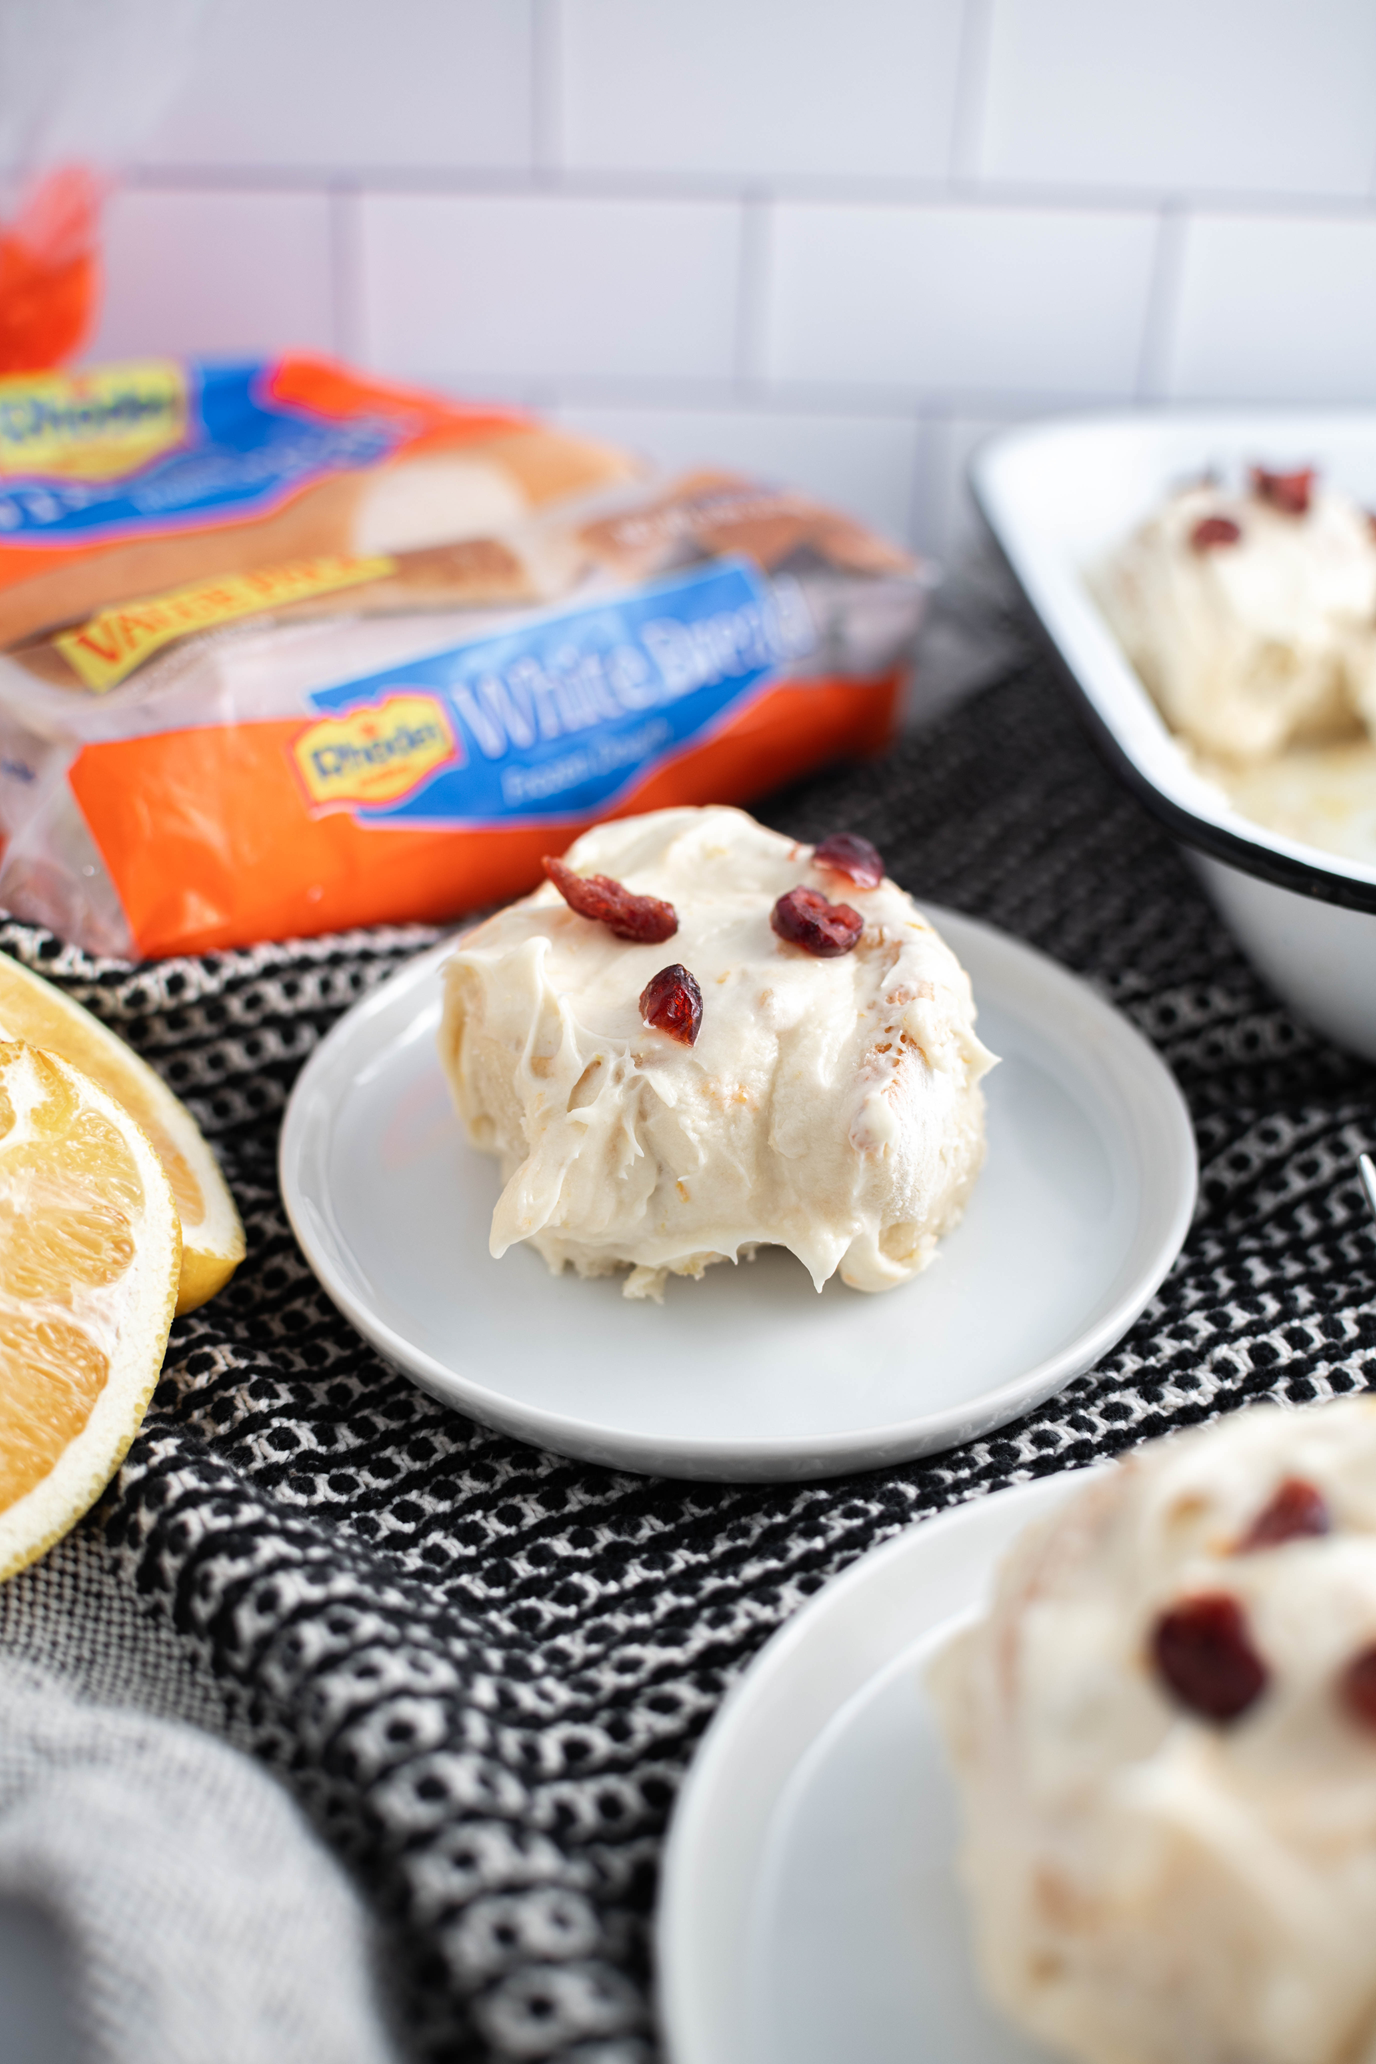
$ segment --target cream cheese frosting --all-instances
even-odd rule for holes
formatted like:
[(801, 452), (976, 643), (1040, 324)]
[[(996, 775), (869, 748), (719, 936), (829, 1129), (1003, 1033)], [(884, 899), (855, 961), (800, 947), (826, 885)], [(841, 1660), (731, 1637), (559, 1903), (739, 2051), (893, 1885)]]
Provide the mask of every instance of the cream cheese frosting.
[[(953, 1639), (928, 1674), (964, 1799), (964, 1869), (983, 1972), (992, 1997), (1030, 2034), (1084, 2064), (1376, 2064), (1376, 1651), (1371, 1654), (1369, 1714), (1362, 1716), (1348, 1694), (1353, 1662), (1376, 1646), (1376, 1400), (1361, 1398), (1301, 1412), (1263, 1407), (1153, 1447), (1086, 1488), (1014, 1546), (986, 1617)], [(1183, 1604), (1222, 1594), (1235, 1602), (1266, 1681), (1243, 1710), (1225, 1721), (1208, 1718), (1163, 1677), (1158, 1629)], [(1275, 1516), (1287, 1500), (1321, 1514), (1329, 1530), (1248, 1542), (1263, 1514)]]
[[(982, 1077), (993, 1060), (977, 1038), (971, 986), (958, 961), (906, 894), (888, 879), (869, 890), (812, 863), (813, 849), (761, 827), (741, 810), (719, 807), (671, 809), (603, 824), (582, 836), (564, 858), (577, 873), (609, 875), (632, 891), (673, 903), (679, 930), (666, 944), (629, 944), (569, 908), (551, 883), (464, 935), (447, 965), (439, 1051), (471, 1141), (500, 1158), (505, 1184), (491, 1223), (494, 1257), (527, 1240), (557, 1273), (570, 1263), (583, 1276), (630, 1268), (625, 1294), (661, 1296), (666, 1274), (699, 1276), (706, 1265), (774, 1243), (795, 1253), (819, 1288), (837, 1271), (854, 1289), (884, 1291), (916, 1276), (960, 1215), (985, 1153)], [(821, 960), (774, 935), (769, 917), (777, 898), (801, 885), (860, 911), (865, 927), (853, 951)], [(642, 1023), (638, 999), (654, 975), (675, 962), (688, 967), (703, 993), (701, 1028), (692, 1047)]]
[(1217, 784), (1241, 814), (1274, 831), (1368, 866), (1376, 867), (1376, 743), (1363, 739), (1323, 747), (1293, 748), (1275, 758), (1247, 766), (1197, 759), (1198, 770)]
[[(1286, 513), (1255, 493), (1234, 493), (1203, 483), (1173, 494), (1095, 578), (1100, 599), (1122, 643), (1172, 728), (1206, 753), (1242, 763), (1266, 758), (1295, 741), (1317, 742), (1355, 729), (1361, 713), (1376, 723), (1376, 538), (1366, 512), (1340, 491), (1316, 487), (1303, 514)], [(1233, 541), (1199, 545), (1200, 525), (1223, 523), (1237, 532)]]

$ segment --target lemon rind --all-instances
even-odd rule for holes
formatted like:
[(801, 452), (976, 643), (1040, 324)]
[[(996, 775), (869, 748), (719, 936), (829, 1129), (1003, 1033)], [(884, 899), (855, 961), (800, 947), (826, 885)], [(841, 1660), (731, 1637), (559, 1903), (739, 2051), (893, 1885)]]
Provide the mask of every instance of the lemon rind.
[(33, 1488), (0, 1515), (0, 1582), (38, 1558), (91, 1508), (117, 1471), (140, 1426), (160, 1376), (177, 1299), (182, 1253), (180, 1220), (171, 1188), (156, 1152), (137, 1122), (106, 1090), (64, 1058), (37, 1048), (73, 1082), (82, 1098), (115, 1126), (133, 1154), (144, 1189), (144, 1212), (129, 1273), (132, 1310), (115, 1343), (107, 1379), (84, 1426), (51, 1469)]
[(3, 993), (5, 981), (14, 980), (21, 995), (26, 988), (47, 1007), (71, 1018), (98, 1049), (109, 1056), (112, 1073), (126, 1071), (141, 1085), (190, 1168), (200, 1190), (204, 1210), (200, 1219), (183, 1228), (184, 1254), (177, 1304), (178, 1316), (198, 1307), (221, 1289), (245, 1256), (245, 1239), (241, 1220), (216, 1156), (190, 1112), (149, 1063), (90, 1011), (8, 954), (0, 953), (0, 1038), (14, 1037), (45, 1051), (53, 1051), (42, 1038), (28, 1038), (21, 1027), (7, 1027)]

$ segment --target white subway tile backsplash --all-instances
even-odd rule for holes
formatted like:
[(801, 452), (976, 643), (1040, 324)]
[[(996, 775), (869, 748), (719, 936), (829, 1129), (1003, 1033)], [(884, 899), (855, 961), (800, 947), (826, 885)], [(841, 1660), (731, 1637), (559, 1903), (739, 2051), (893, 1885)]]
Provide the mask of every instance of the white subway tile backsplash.
[(988, 533), (970, 488), (968, 477), (970, 462), (981, 446), (996, 434), (1048, 412), (1031, 406), (1001, 412), (943, 418), (931, 424), (928, 448), (928, 494), (922, 543), (949, 566), (954, 564), (975, 545), (984, 540)]
[(1007, 425), (1002, 418), (992, 416), (973, 418), (940, 418), (931, 425), (927, 446), (927, 465), (920, 521), (920, 544), (945, 564), (953, 564), (980, 534), (981, 522), (966, 480), (969, 459), (985, 438)]
[(863, 520), (884, 534), (906, 541), (910, 534), (921, 425), (915, 417), (813, 414), (744, 408), (727, 410), (562, 407), (556, 413), (569, 427), (634, 449), (672, 470), (715, 465), (755, 472), (766, 479), (801, 488)]
[(117, 192), (108, 207), (105, 230), (105, 294), (100, 324), (88, 354), (94, 358), (149, 353), (251, 354), (291, 348), (334, 349), (328, 199), (310, 194)]
[(691, 7), (646, 6), (643, 0), (567, 0), (560, 12), (563, 161), (568, 168), (717, 176), (936, 178), (946, 172), (955, 97), (962, 0), (802, 0), (699, 0)]
[(1217, 215), (1191, 220), (1185, 238), (1176, 328), (1168, 366), (1167, 393), (1186, 399), (1339, 402), (1376, 402), (1376, 219), (1261, 218)]
[(690, 11), (621, 0), (325, 0), (224, 0), (207, 10), (190, 76), (108, 210), (105, 311), (92, 352), (338, 350), (399, 377), (560, 408), (567, 421), (643, 447), (667, 464), (734, 463), (796, 482), (925, 549), (959, 556), (971, 531), (963, 464), (979, 435), (1022, 414), (1135, 397), (1376, 402), (1376, 7), (1360, 0), (1170, 0), (850, 0), (702, 0)]
[(998, 179), (1140, 187), (1175, 193), (1194, 189), (1305, 194), (1365, 194), (1376, 158), (1376, 11), (1367, 0), (1157, 0), (1145, 7), (1100, 0), (994, 0), (978, 171)]
[(525, 168), (531, 162), (531, 0), (333, 0), (226, 0), (206, 15), (199, 57), (184, 88), (138, 156), (141, 163), (208, 167), (320, 167), (353, 172), (374, 167)]
[(974, 393), (995, 388), (1108, 396), (1132, 394), (1138, 375), (1156, 234), (1156, 220), (1146, 213), (969, 206), (887, 207), (780, 203), (774, 213), (766, 371), (779, 380), (818, 383), (863, 383), (916, 392), (924, 388)]
[(736, 203), (589, 199), (525, 196), (477, 197), (370, 194), (360, 202), (359, 253), (361, 307), (358, 327), (365, 357), (385, 370), (421, 378), (472, 377), (509, 386), (514, 381), (562, 377), (724, 380), (734, 373), (742, 211)]

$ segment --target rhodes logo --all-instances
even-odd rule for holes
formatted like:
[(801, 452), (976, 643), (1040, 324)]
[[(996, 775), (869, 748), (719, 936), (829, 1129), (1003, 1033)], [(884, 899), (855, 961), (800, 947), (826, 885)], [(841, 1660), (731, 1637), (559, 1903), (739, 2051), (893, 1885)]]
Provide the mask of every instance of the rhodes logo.
[(139, 469), (186, 439), (188, 414), (186, 377), (181, 367), (169, 361), (139, 361), (102, 367), (83, 374), (46, 373), (0, 379), (0, 475), (97, 481), (112, 479)]
[(312, 724), (294, 741), (293, 757), (310, 799), (315, 808), (392, 804), (412, 793), (438, 768), (447, 763), (462, 764), (463, 754), (442, 703), (431, 695), (398, 692), (369, 705)]

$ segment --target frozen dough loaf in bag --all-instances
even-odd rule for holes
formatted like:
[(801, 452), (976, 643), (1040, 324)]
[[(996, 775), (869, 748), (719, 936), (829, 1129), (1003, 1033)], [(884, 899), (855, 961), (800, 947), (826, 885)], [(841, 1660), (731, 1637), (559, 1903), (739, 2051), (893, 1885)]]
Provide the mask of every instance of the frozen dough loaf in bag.
[(153, 360), (0, 383), (0, 903), (96, 951), (137, 957), (206, 950), (381, 921), (442, 920), (531, 887), (541, 862), (601, 816), (664, 804), (743, 800), (836, 754), (873, 751), (891, 736), (922, 605), (926, 573), (904, 553), (796, 492), (719, 471), (665, 483), (624, 454), (506, 409), (467, 405), (370, 379), (319, 359), (228, 364)]

